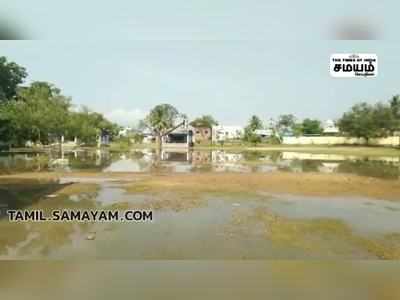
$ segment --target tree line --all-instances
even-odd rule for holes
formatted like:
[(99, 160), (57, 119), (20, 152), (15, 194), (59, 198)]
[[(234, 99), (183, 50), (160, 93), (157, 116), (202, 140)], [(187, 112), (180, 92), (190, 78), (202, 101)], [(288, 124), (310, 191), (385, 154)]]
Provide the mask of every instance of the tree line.
[[(370, 138), (382, 138), (395, 135), (400, 133), (400, 96), (396, 95), (386, 102), (378, 102), (374, 104), (370, 104), (366, 102), (361, 102), (354, 105), (336, 121), (336, 125), (341, 135), (351, 137), (364, 138), (368, 144)], [(276, 122), (272, 122), (266, 127), (258, 116), (253, 115), (250, 119), (244, 131), (244, 139), (250, 142), (256, 143), (261, 141), (259, 135), (254, 134), (256, 130), (267, 128), (273, 131), (274, 136), (292, 135), (296, 136), (309, 135), (321, 135), (324, 129), (320, 121), (316, 119), (305, 118), (302, 122), (297, 122), (296, 117), (290, 114), (285, 115), (281, 115)]]
[[(387, 137), (393, 135), (400, 134), (400, 96), (393, 96), (387, 103), (379, 102), (375, 104), (370, 104), (363, 102), (356, 104), (348, 111), (343, 114), (336, 122), (340, 135), (351, 137), (363, 138), (368, 142), (372, 138), (376, 138)], [(241, 140), (255, 144), (262, 142), (262, 137), (256, 130), (269, 130), (269, 136), (265, 141), (271, 143), (281, 143), (283, 136), (321, 135), (324, 130), (323, 126), (320, 120), (307, 118), (299, 122), (295, 116), (291, 114), (286, 114), (278, 117), (276, 121), (272, 120), (266, 124), (256, 115), (251, 116), (245, 129)], [(176, 108), (169, 104), (160, 104), (153, 108), (148, 115), (141, 123), (154, 133), (158, 141), (180, 124), (176, 123), (179, 117), (182, 121), (183, 116)], [(206, 127), (210, 128), (219, 124), (211, 115), (204, 115), (193, 120), (190, 125), (197, 127)]]
[[(106, 119), (102, 114), (91, 111), (85, 107), (76, 110), (70, 98), (62, 94), (61, 90), (48, 82), (38, 81), (33, 82), (28, 85), (23, 85), (28, 74), (25, 68), (13, 62), (9, 62), (6, 57), (0, 57), (0, 142), (13, 146), (22, 146), (28, 141), (35, 143), (47, 144), (60, 141), (62, 137), (69, 140), (78, 138), (81, 143), (90, 145), (95, 144), (100, 136), (106, 134), (112, 137), (117, 135), (120, 127)], [(371, 138), (386, 137), (400, 132), (400, 96), (395, 96), (385, 103), (380, 102), (373, 104), (362, 102), (355, 105), (338, 119), (336, 124), (340, 130), (340, 135), (363, 138), (367, 141)], [(243, 140), (254, 143), (262, 142), (260, 136), (256, 131), (262, 129), (268, 129), (272, 132), (273, 142), (281, 142), (280, 137), (287, 135), (320, 135), (323, 131), (323, 127), (320, 121), (316, 119), (305, 119), (299, 122), (294, 115), (286, 114), (279, 117), (277, 121), (264, 124), (258, 116), (253, 115), (244, 129)], [(187, 117), (170, 104), (160, 104), (153, 108), (145, 119), (141, 121), (141, 126), (149, 128), (159, 142), (162, 138), (177, 127), (187, 122)], [(202, 127), (211, 127), (219, 124), (211, 115), (204, 115), (192, 121), (190, 125)]]
[(117, 125), (107, 120), (102, 114), (91, 111), (86, 107), (76, 110), (70, 98), (62, 94), (61, 90), (52, 84), (41, 81), (35, 81), (27, 85), (22, 85), (28, 75), (25, 68), (13, 62), (8, 62), (5, 57), (0, 57), (0, 141), (11, 146), (24, 146), (27, 141), (35, 143), (48, 144), (60, 141), (63, 137), (67, 140), (72, 140), (78, 138), (80, 143), (91, 145), (96, 143), (100, 135), (108, 133), (111, 136), (116, 135), (119, 129)]

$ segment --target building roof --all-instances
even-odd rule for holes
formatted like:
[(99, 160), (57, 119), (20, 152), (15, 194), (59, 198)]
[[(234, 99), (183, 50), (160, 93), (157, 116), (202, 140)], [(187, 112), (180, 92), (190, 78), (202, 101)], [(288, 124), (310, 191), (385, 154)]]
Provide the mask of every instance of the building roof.
[(270, 129), (256, 129), (254, 132), (255, 134), (260, 135), (264, 135), (268, 136), (273, 134), (273, 131)]

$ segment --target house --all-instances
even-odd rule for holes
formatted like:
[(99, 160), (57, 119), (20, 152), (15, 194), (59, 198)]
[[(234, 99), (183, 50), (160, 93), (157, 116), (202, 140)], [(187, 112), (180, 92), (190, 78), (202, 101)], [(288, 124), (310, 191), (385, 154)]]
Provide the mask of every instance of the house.
[(274, 135), (274, 133), (272, 129), (256, 129), (253, 133), (261, 138), (266, 138), (270, 137)]
[(323, 128), (323, 135), (338, 135), (340, 131), (339, 132), (339, 128), (335, 125), (334, 121), (330, 120), (328, 120), (324, 123)]
[(126, 137), (133, 131), (131, 127), (125, 127), (121, 129), (120, 129), (118, 133), (118, 136), (121, 137)]
[(146, 130), (141, 133), (143, 137), (142, 143), (147, 144), (154, 143), (156, 140), (155, 136), (154, 135), (154, 134), (147, 130)]
[(188, 148), (193, 146), (195, 139), (194, 141), (193, 127), (189, 126), (187, 122), (183, 121), (179, 126), (162, 138), (162, 144), (163, 148)]
[(212, 138), (212, 128), (208, 127), (197, 126), (193, 126), (194, 141), (199, 144), (211, 142)]
[(226, 140), (239, 139), (243, 136), (244, 132), (244, 128), (240, 126), (231, 126), (219, 125), (217, 126), (213, 126), (212, 129), (212, 141), (215, 142), (224, 141)]

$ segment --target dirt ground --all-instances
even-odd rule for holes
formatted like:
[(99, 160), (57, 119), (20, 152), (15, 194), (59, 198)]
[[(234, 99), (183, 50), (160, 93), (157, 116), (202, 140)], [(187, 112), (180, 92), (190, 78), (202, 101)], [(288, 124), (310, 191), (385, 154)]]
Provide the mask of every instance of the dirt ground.
[(83, 172), (59, 173), (44, 172), (42, 173), (24, 173), (13, 175), (0, 176), (0, 185), (25, 180), (33, 180), (44, 181), (61, 179), (65, 182), (86, 182), (97, 183), (107, 181), (125, 182), (128, 193), (143, 192), (162, 193), (179, 191), (193, 194), (200, 193), (238, 193), (259, 192), (292, 194), (308, 196), (360, 196), (378, 199), (400, 201), (400, 180), (387, 180), (346, 174), (292, 173), (281, 172), (263, 173), (195, 173), (186, 174), (158, 173), (153, 174), (133, 173), (87, 173)]

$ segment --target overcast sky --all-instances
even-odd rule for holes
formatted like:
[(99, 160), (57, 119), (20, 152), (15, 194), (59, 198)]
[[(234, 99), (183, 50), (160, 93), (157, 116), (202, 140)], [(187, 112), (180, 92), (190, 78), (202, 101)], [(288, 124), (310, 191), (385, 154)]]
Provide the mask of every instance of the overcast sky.
[(335, 38), (343, 26), (360, 25), (363, 31), (368, 31), (371, 37), (398, 38), (398, 13), (400, 5), (398, 0), (336, 0), (332, 1), (310, 0), (215, 0), (211, 1), (197, 0), (116, 0), (110, 1), (88, 0), (71, 0), (67, 1), (41, 0), (34, 1), (18, 0), (0, 0), (0, 17), (14, 24), (32, 37), (38, 39), (81, 39), (178, 40), (211, 40), (222, 40), (306, 39)]
[[(247, 122), (251, 114), (257, 114), (265, 120), (288, 112), (302, 118), (336, 119), (355, 102), (385, 100), (400, 92), (397, 73), (400, 66), (400, 42), (396, 42), (397, 12), (400, 7), (395, 1), (350, 1), (337, 0), (328, 5), (319, 1), (221, 1), (149, 1), (89, 1), (37, 1), (10, 1), (0, 0), (3, 19), (10, 19), (37, 41), (0, 41), (0, 54), (26, 67), (30, 75), (29, 80), (42, 80), (54, 83), (77, 104), (88, 106), (125, 125), (143, 117), (155, 104), (170, 103), (192, 118), (204, 114), (213, 114), (222, 124), (241, 125)], [(377, 78), (336, 79), (329, 76), (329, 56), (336, 52), (375, 53), (379, 56), (379, 74)], [(350, 22), (359, 24), (359, 35), (371, 40), (363, 41), (339, 41), (334, 38), (347, 38), (337, 28)]]
[[(170, 103), (191, 117), (203, 114), (213, 114), (222, 124), (244, 124), (252, 113), (265, 119), (287, 113), (292, 113), (300, 118), (309, 117), (324, 119), (338, 117), (353, 104), (360, 101), (373, 102), (386, 99), (399, 92), (400, 43), (377, 41), (356, 42), (352, 41), (282, 42), (258, 41), (237, 42), (229, 41), (122, 41), (115, 43), (100, 41), (96, 42), (30, 41), (0, 41), (1, 54), (26, 67), (29, 73), (29, 80), (42, 80), (51, 82), (61, 88), (65, 94), (72, 97), (74, 103), (88, 106), (124, 124), (141, 117), (157, 103)], [(379, 75), (375, 78), (331, 78), (329, 72), (329, 55), (336, 52), (356, 52), (377, 53), (379, 60)]]

